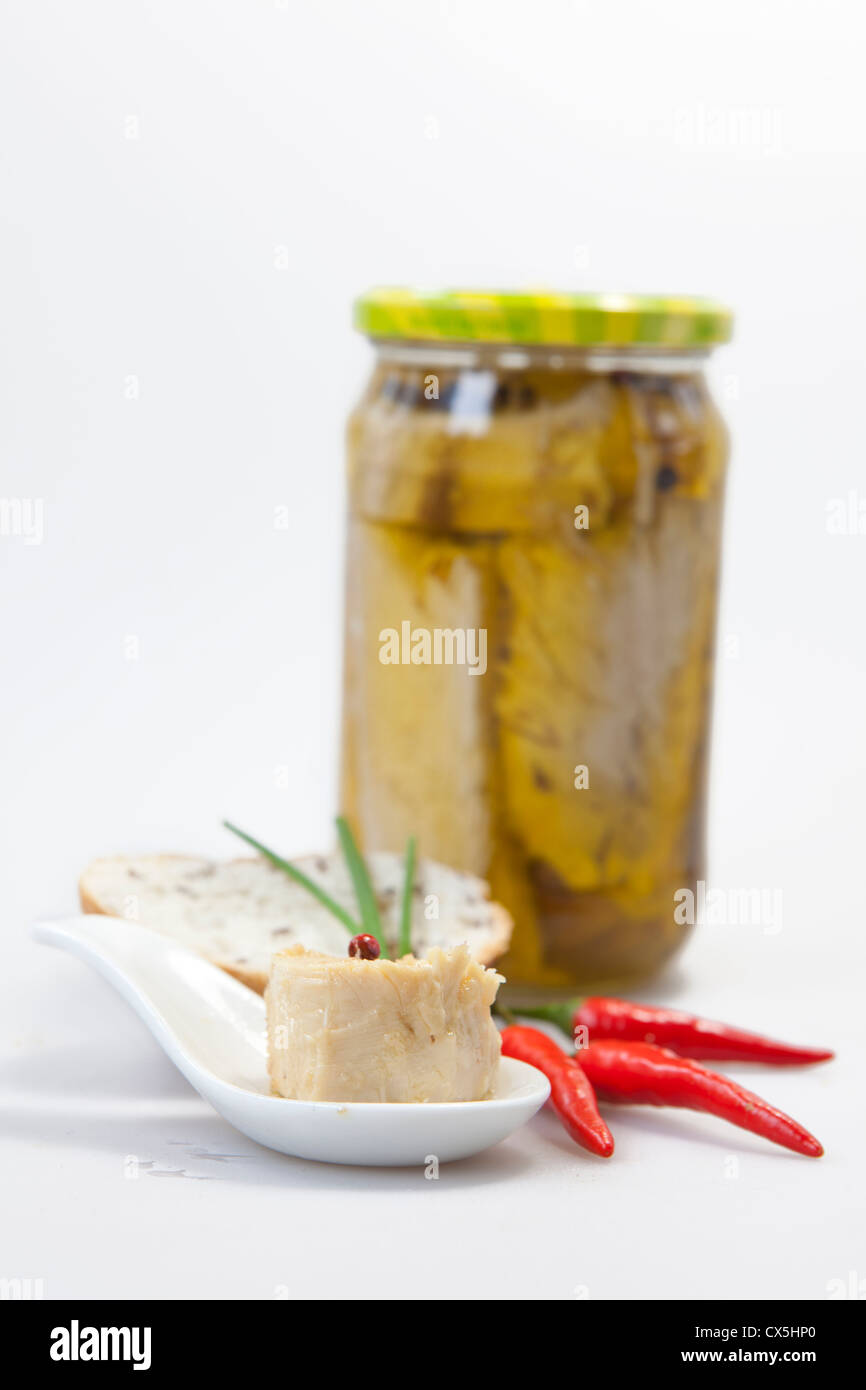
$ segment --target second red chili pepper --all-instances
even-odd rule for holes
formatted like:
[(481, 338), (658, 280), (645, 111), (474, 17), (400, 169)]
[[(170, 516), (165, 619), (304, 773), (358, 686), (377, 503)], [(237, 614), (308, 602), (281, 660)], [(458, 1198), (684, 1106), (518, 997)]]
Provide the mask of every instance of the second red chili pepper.
[(572, 1138), (591, 1152), (603, 1157), (610, 1157), (614, 1149), (613, 1137), (598, 1111), (594, 1091), (579, 1062), (543, 1032), (535, 1028), (513, 1025), (505, 1028), (501, 1034), (502, 1051), (504, 1055), (526, 1062), (543, 1072), (551, 1083), (550, 1102)]
[(520, 1010), (528, 1016), (544, 1018), (558, 1026), (572, 1038), (579, 1028), (586, 1029), (590, 1043), (604, 1037), (652, 1043), (669, 1049), (682, 1056), (719, 1061), (758, 1061), (778, 1065), (806, 1064), (832, 1059), (832, 1050), (784, 1043), (742, 1029), (677, 1010), (650, 1006), (615, 998), (589, 997), (584, 999)]
[(707, 1112), (801, 1154), (817, 1157), (824, 1152), (817, 1139), (791, 1118), (727, 1077), (713, 1072), (693, 1060), (680, 1057), (670, 1050), (646, 1043), (603, 1039), (590, 1044), (579, 1052), (580, 1065), (602, 1100), (680, 1107)]

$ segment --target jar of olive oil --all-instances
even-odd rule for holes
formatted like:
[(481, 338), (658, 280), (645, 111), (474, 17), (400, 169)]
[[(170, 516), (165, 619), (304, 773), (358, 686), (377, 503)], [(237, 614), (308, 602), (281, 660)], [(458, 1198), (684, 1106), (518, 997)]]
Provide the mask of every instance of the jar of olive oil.
[(356, 304), (356, 323), (376, 348), (372, 376), (348, 430), (349, 508), (342, 801), (367, 849), (401, 850), (414, 833), (420, 855), (481, 875), (514, 918), (513, 943), (500, 968), (523, 993), (618, 985), (651, 973), (677, 949), (689, 929), (688, 894), (704, 876), (704, 834), (715, 624), (727, 435), (702, 373), (709, 349), (730, 337), (730, 314), (710, 301), (643, 297), (386, 290), (368, 293)]

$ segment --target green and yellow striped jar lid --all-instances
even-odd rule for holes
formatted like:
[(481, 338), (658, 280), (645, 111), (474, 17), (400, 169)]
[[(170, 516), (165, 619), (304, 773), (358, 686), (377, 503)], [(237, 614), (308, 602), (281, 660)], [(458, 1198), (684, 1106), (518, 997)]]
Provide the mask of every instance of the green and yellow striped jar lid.
[(354, 304), (354, 326), (369, 337), (419, 341), (478, 342), (531, 345), (594, 347), (657, 347), (661, 349), (704, 349), (730, 340), (732, 329), (732, 312), (713, 300), (687, 297), (602, 293), (576, 293), (461, 290), (429, 291), (407, 288), (376, 288), (359, 297)]

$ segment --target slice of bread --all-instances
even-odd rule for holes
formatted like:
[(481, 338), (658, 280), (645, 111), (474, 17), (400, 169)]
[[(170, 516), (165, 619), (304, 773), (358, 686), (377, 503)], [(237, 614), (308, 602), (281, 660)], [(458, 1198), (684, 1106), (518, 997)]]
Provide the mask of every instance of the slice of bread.
[[(295, 944), (330, 955), (345, 955), (350, 935), (342, 923), (291, 878), (263, 858), (218, 861), (167, 855), (94, 859), (79, 879), (79, 893), (83, 911), (131, 919), (170, 937), (201, 954), (261, 994), (267, 982), (272, 954)], [(513, 923), (505, 908), (490, 900), (488, 885), (481, 879), (423, 859), (416, 865), (412, 918), (412, 948), (419, 957), (435, 946), (447, 949), (465, 942), (472, 956), (483, 965), (492, 964), (508, 947)], [(404, 871), (403, 855), (373, 852), (365, 857), (376, 894), (390, 953), (394, 955), (398, 933)], [(293, 862), (358, 919), (358, 910), (351, 880), (341, 854), (301, 857)]]

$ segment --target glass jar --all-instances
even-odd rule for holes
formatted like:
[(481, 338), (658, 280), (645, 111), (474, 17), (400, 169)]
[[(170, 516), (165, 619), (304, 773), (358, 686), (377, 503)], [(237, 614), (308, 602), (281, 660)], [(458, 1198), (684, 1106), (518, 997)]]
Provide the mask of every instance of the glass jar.
[(727, 436), (701, 370), (709, 348), (730, 336), (730, 315), (707, 301), (378, 291), (358, 301), (355, 323), (375, 341), (377, 356), (369, 386), (348, 423), (349, 513), (342, 787), (342, 804), (367, 848), (400, 850), (414, 833), (421, 854), (482, 876), (515, 919), (512, 945), (500, 968), (523, 995), (622, 984), (653, 972), (678, 948), (688, 930), (678, 893), (702, 878), (714, 638)]

